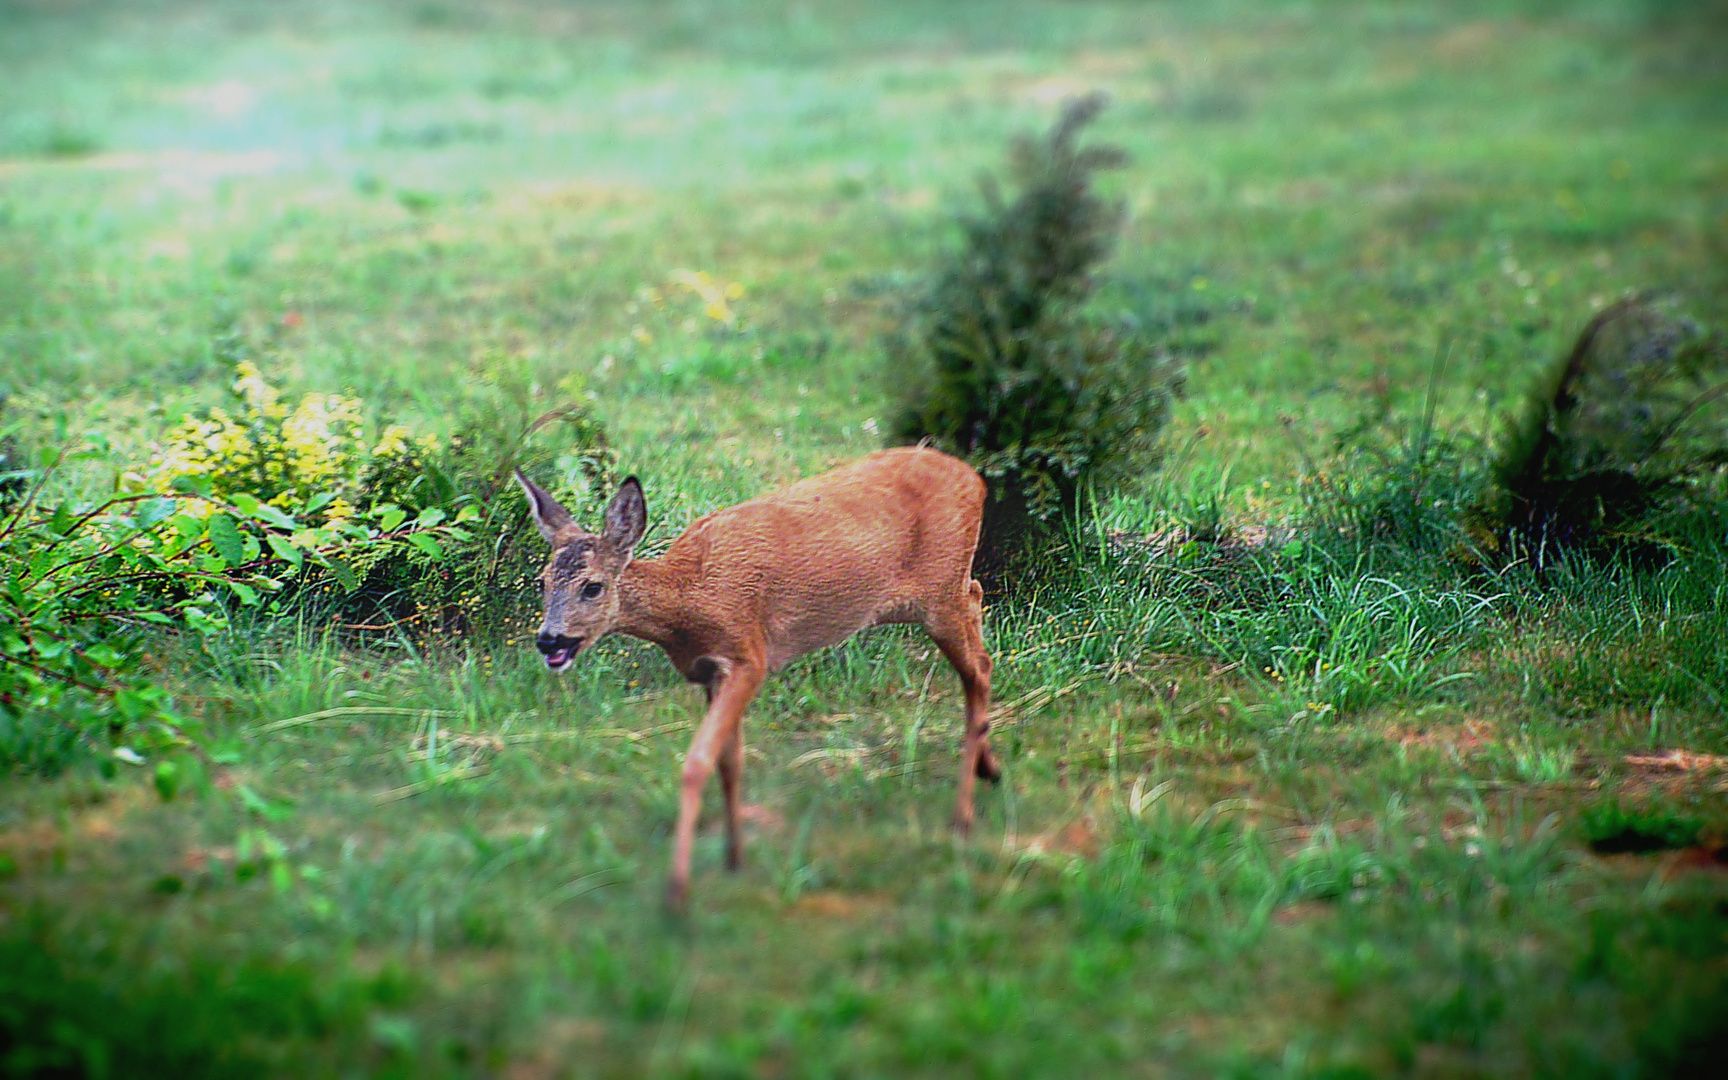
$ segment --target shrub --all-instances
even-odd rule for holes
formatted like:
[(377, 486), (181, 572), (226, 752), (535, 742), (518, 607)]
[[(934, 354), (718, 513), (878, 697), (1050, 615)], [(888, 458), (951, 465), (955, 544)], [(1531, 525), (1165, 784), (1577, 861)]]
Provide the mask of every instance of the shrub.
[[(423, 530), (405, 534), (406, 543), (350, 546), (327, 574), (297, 579), (289, 595), (299, 607), (356, 629), (398, 632), (409, 629), (466, 632), (503, 625), (528, 593), (537, 555), (522, 539), (528, 531), (526, 513), (516, 498), (500, 498), (513, 467), (583, 476), (591, 486), (608, 480), (611, 460), (604, 429), (580, 402), (551, 407), (527, 368), (491, 363), (454, 403), (452, 433), (442, 440), (388, 424), (374, 444), (366, 438), (363, 402), (336, 394), (308, 393), (291, 409), (241, 348), (229, 350), (236, 363), (235, 405), (187, 417), (169, 433), (140, 488), (163, 489), (177, 484), (217, 502), (245, 497), (274, 508), (295, 508), (313, 524), (365, 523), (389, 535), (411, 521)], [(423, 531), (448, 522), (464, 527), (434, 536)]]
[(438, 449), (431, 439), (412, 441), (405, 428), (391, 427), (373, 450), (366, 448), (361, 401), (340, 395), (309, 393), (291, 410), (250, 359), (238, 361), (232, 390), (237, 406), (234, 413), (219, 407), (186, 417), (165, 437), (145, 483), (162, 488), (189, 481), (204, 487), (217, 499), (243, 493), (275, 507), (305, 506), (323, 520), (351, 517), (356, 504), (378, 502), (363, 480), (397, 476)]
[(217, 495), (211, 476), (188, 473), (175, 477), (172, 487), (154, 487), (135, 477), (132, 489), (86, 501), (52, 496), (58, 472), (71, 461), (106, 461), (109, 448), (96, 438), (77, 448), (51, 447), (40, 450), (25, 493), (0, 516), (0, 765), (52, 772), (66, 765), (81, 747), (96, 752), (107, 770), (117, 762), (154, 765), (156, 784), (166, 798), (174, 794), (186, 765), (203, 755), (197, 725), (179, 712), (171, 698), (155, 681), (147, 653), (154, 636), (165, 632), (203, 636), (222, 629), (235, 608), (280, 609), (286, 582), (325, 575), (352, 584), (351, 561), (402, 541), (431, 556), (461, 532), (424, 515), (412, 525), (401, 519), (372, 524), (352, 517), (310, 521), (325, 502), (271, 504), (240, 490)]
[(450, 633), (493, 633), (506, 630), (539, 600), (533, 583), (545, 554), (522, 500), (515, 496), (512, 469), (521, 467), (561, 499), (601, 496), (610, 486), (615, 460), (603, 424), (580, 402), (580, 385), (566, 382), (557, 393), (564, 403), (555, 405), (524, 366), (495, 365), (454, 404), (454, 432), (441, 446), (386, 459), (374, 455), (374, 470), (364, 477), (365, 490), (411, 511), (458, 508), (467, 514), (467, 537), (449, 559), (433, 563), (401, 550), (370, 568), (362, 591), (396, 619), (412, 620), (422, 629)]
[(891, 371), (902, 390), (890, 435), (904, 444), (927, 439), (976, 466), (992, 488), (979, 560), (986, 577), (1013, 561), (1016, 551), (1056, 516), (1074, 513), (1082, 490), (1114, 484), (1152, 463), (1159, 434), (1182, 384), (1181, 367), (1125, 317), (1107, 317), (1087, 309), (1096, 270), (1110, 254), (1123, 219), (1123, 207), (1093, 189), (1098, 171), (1122, 166), (1125, 155), (1115, 146), (1079, 146), (1080, 134), (1105, 105), (1100, 94), (1072, 102), (1045, 138), (1022, 137), (1014, 144), (1010, 171), (1018, 193), (1006, 200), (992, 181), (983, 183), (984, 211), (961, 219), (963, 246), (946, 260), (889, 341)]
[(1524, 410), (1509, 422), (1480, 514), (1488, 528), (1508, 544), (1533, 548), (1598, 548), (1622, 543), (1653, 512), (1687, 502), (1708, 503), (1721, 500), (1728, 457), (1728, 342), (1637, 298), (1608, 307), (1589, 322), (1568, 354), (1558, 359), (1529, 396)]

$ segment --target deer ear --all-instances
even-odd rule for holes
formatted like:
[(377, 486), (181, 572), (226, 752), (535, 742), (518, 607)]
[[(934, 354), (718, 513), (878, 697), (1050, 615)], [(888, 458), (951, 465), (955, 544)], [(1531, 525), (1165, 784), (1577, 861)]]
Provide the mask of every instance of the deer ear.
[(573, 518), (565, 508), (551, 495), (517, 469), (513, 475), (527, 496), (536, 525), (543, 538), (550, 544), (554, 545), (561, 530), (572, 524)]
[(606, 511), (603, 538), (627, 555), (643, 535), (646, 525), (646, 511), (645, 498), (640, 484), (636, 477), (632, 476), (625, 480)]

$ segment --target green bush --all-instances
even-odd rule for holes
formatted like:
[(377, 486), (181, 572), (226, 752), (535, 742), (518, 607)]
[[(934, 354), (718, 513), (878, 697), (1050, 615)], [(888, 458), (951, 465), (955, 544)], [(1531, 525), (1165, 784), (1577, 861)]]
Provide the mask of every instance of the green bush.
[(523, 539), (532, 532), (519, 498), (501, 497), (517, 465), (544, 476), (555, 492), (570, 494), (548, 474), (579, 476), (593, 488), (610, 476), (611, 456), (603, 427), (580, 401), (580, 386), (561, 386), (562, 405), (553, 405), (526, 366), (489, 361), (451, 405), (452, 429), (445, 438), (416, 434), (400, 424), (386, 425), (375, 442), (366, 438), (365, 403), (338, 394), (307, 393), (291, 408), (240, 346), (230, 344), (226, 353), (237, 360), (233, 406), (186, 417), (170, 431), (140, 488), (188, 487), (218, 501), (246, 497), (268, 507), (296, 509), (307, 523), (337, 527), (356, 524), (390, 534), (415, 523), (401, 544), (350, 545), (328, 573), (297, 577), (283, 597), (304, 613), (354, 629), (400, 632), (468, 632), (505, 625), (528, 596), (539, 553)]
[(1010, 160), (1016, 195), (1007, 200), (991, 180), (983, 183), (984, 213), (962, 219), (963, 244), (945, 261), (889, 341), (889, 361), (901, 397), (890, 435), (904, 444), (927, 439), (976, 466), (992, 488), (979, 562), (986, 575), (1013, 560), (1018, 548), (1059, 515), (1075, 513), (1082, 490), (1108, 487), (1154, 464), (1158, 437), (1183, 382), (1181, 365), (1126, 316), (1107, 317), (1088, 308), (1096, 270), (1110, 254), (1120, 228), (1124, 207), (1094, 190), (1096, 174), (1126, 161), (1118, 147), (1079, 145), (1080, 134), (1105, 105), (1101, 94), (1070, 103), (1047, 137), (1018, 139)]
[(61, 472), (76, 461), (98, 467), (110, 457), (109, 447), (95, 434), (77, 447), (69, 447), (62, 419), (55, 443), (38, 451), (23, 494), (0, 514), (0, 770), (57, 771), (83, 750), (94, 752), (107, 772), (118, 763), (153, 766), (156, 786), (168, 798), (204, 756), (197, 725), (181, 713), (157, 680), (150, 650), (162, 634), (204, 637), (225, 629), (231, 613), (247, 608), (281, 615), (294, 595), (290, 582), (332, 581), (349, 590), (356, 586), (353, 563), (401, 547), (436, 559), (443, 544), (467, 537), (435, 514), (334, 515), (329, 492), (304, 501), (284, 489), (267, 501), (243, 490), (216, 491), (223, 461), (211, 472), (183, 471), (160, 485), (131, 473), (124, 489), (86, 500), (61, 494)]
[(465, 514), (465, 534), (447, 560), (429, 561), (413, 551), (384, 552), (368, 566), (358, 596), (396, 620), (409, 620), (423, 631), (467, 634), (506, 631), (539, 601), (534, 582), (545, 552), (521, 499), (516, 497), (511, 471), (519, 466), (563, 500), (602, 496), (611, 483), (615, 458), (604, 427), (582, 401), (580, 384), (567, 382), (557, 389), (557, 404), (526, 367), (494, 364), (454, 404), (453, 433), (441, 443), (396, 458), (374, 458), (374, 468), (363, 476), (363, 489), (372, 497), (417, 513), (440, 510)]

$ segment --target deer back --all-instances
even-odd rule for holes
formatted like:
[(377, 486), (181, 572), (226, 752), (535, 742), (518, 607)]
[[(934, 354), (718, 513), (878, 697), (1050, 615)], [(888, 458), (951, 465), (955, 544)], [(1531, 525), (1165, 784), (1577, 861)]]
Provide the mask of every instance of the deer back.
[(923, 448), (889, 449), (698, 520), (652, 565), (640, 563), (654, 608), (678, 604), (685, 629), (679, 653), (742, 659), (748, 654), (776, 669), (808, 651), (841, 642), (862, 628), (883, 622), (921, 622), (953, 605), (967, 593), (985, 498), (984, 482), (970, 466), (946, 454)]

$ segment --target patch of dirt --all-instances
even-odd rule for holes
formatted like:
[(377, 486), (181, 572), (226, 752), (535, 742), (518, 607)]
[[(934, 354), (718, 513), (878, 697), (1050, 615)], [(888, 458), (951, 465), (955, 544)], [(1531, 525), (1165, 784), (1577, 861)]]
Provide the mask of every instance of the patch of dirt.
[(890, 906), (889, 900), (881, 896), (872, 894), (853, 894), (829, 891), (806, 893), (791, 905), (790, 910), (794, 914), (833, 919), (854, 919), (880, 911)]
[(1443, 61), (1450, 63), (1471, 63), (1477, 61), (1507, 33), (1508, 27), (1503, 23), (1491, 20), (1480, 20), (1454, 27), (1442, 35), (1435, 43), (1435, 53)]
[(1100, 838), (1095, 820), (1089, 814), (1056, 828), (1037, 834), (1026, 843), (1021, 850), (1030, 854), (1043, 854), (1056, 853), (1088, 858), (1094, 857), (1099, 850)]
[(1191, 543), (1202, 546), (1221, 558), (1240, 556), (1270, 549), (1281, 548), (1296, 537), (1296, 529), (1285, 527), (1270, 527), (1259, 524), (1232, 524), (1218, 536), (1197, 535), (1181, 527), (1142, 534), (1124, 531), (1111, 533), (1108, 538), (1111, 544), (1121, 550), (1141, 550), (1164, 554), (1174, 553)]
[(739, 816), (742, 824), (762, 832), (778, 832), (785, 827), (785, 819), (781, 814), (765, 806), (758, 804), (742, 804), (739, 809)]
[(1661, 873), (1663, 880), (1672, 880), (1691, 872), (1697, 872), (1728, 875), (1728, 845), (1718, 844), (1706, 845), (1700, 844), (1671, 853), (1664, 858)]
[(1427, 728), (1411, 728), (1389, 725), (1386, 730), (1386, 739), (1404, 748), (1437, 751), (1451, 758), (1460, 759), (1473, 755), (1499, 742), (1497, 729), (1491, 721), (1473, 720), (1461, 724)]
[(1683, 772), (1728, 770), (1728, 756), (1695, 753), (1679, 749), (1671, 749), (1648, 755), (1626, 755), (1623, 760), (1629, 766), (1642, 771), (1653, 772), (1678, 771)]
[(62, 844), (62, 834), (54, 825), (46, 821), (37, 821), (26, 825), (0, 832), (0, 852), (5, 854), (21, 867), (38, 860), (48, 858)]
[(1302, 901), (1276, 909), (1272, 916), (1273, 922), (1278, 925), (1291, 925), (1331, 916), (1337, 910), (1334, 905), (1318, 901)]
[(144, 801), (145, 791), (141, 786), (118, 786), (113, 796), (92, 809), (75, 817), (75, 828), (79, 838), (107, 843), (114, 840), (120, 835), (122, 821)]
[(1674, 797), (1715, 781), (1712, 790), (1728, 793), (1728, 756), (1703, 754), (1679, 749), (1670, 749), (1649, 754), (1625, 755), (1621, 761), (1631, 770), (1620, 786), (1620, 792), (1625, 797), (1637, 799), (1659, 792)]
[(581, 1047), (593, 1047), (605, 1041), (607, 1027), (598, 1020), (576, 1017), (562, 1017), (548, 1020), (539, 1031), (539, 1047), (532, 1055), (512, 1062), (502, 1074), (509, 1080), (550, 1080), (565, 1075)]

